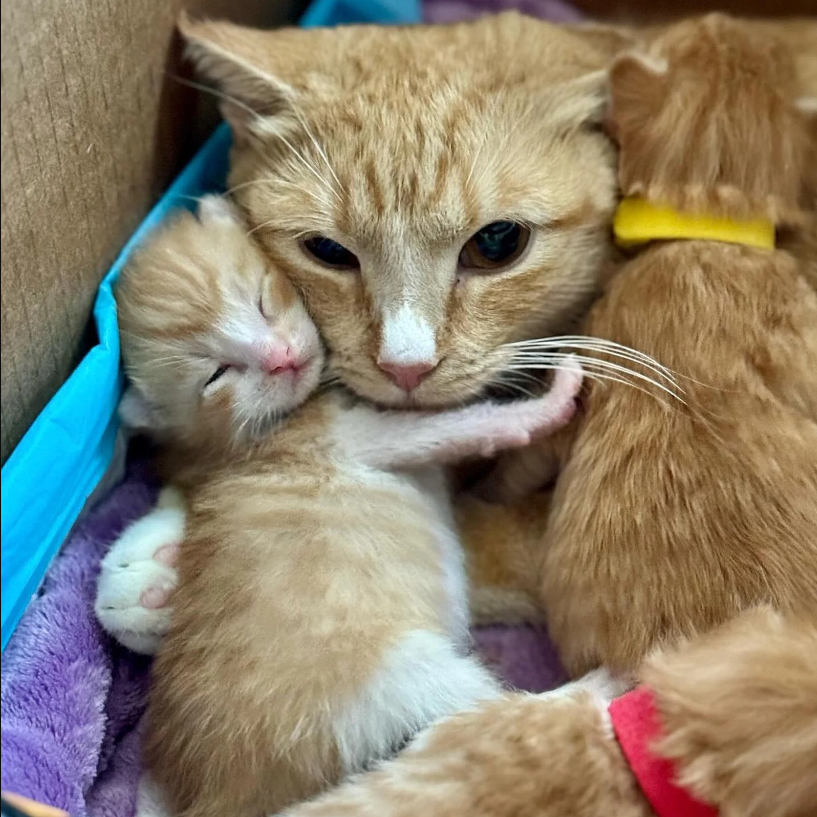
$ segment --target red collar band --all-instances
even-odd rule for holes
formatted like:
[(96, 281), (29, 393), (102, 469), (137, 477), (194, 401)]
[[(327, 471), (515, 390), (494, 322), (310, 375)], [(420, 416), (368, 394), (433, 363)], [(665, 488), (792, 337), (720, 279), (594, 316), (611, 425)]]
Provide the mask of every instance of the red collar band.
[(623, 753), (638, 783), (653, 809), (657, 817), (718, 817), (718, 809), (699, 800), (675, 782), (676, 777), (674, 765), (671, 761), (656, 754), (652, 747), (663, 733), (652, 690), (644, 686), (640, 686), (611, 702), (609, 711), (614, 731)]

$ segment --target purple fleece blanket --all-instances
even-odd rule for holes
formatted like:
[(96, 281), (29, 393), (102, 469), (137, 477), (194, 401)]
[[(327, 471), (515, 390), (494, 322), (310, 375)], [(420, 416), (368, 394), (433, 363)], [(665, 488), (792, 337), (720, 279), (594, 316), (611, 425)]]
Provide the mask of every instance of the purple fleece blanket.
[[(76, 527), (8, 645), (2, 659), (2, 788), (66, 810), (74, 817), (132, 817), (135, 808), (136, 788), (140, 772), (140, 724), (148, 689), (149, 660), (129, 652), (108, 639), (96, 623), (93, 607), (99, 562), (109, 546), (127, 524), (144, 514), (154, 502), (158, 486), (145, 461), (131, 462), (123, 482)], [(536, 692), (553, 688), (565, 680), (556, 655), (545, 634), (530, 627), (488, 627), (474, 632), (477, 648), (486, 660), (511, 686)], [(581, 15), (561, 0), (427, 0), (425, 17), (431, 22), (445, 22), (513, 8), (559, 22), (573, 22)]]

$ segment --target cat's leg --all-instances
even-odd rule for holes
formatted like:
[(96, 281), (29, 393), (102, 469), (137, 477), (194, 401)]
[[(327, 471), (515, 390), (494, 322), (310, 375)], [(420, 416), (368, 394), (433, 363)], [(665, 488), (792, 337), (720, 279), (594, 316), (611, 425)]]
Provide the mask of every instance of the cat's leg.
[(390, 756), (429, 724), (456, 713), (472, 709), (482, 702), (496, 699), (504, 694), (498, 682), (475, 658), (463, 655), (449, 638), (439, 633), (425, 630), (416, 630), (408, 633), (391, 647), (374, 675), (353, 701), (344, 708), (335, 720), (334, 730), (344, 774), (358, 772)]
[(504, 404), (484, 403), (464, 408), (432, 414), (409, 412), (381, 412), (360, 406), (339, 416), (337, 432), (339, 441), (353, 457), (375, 467), (387, 469), (415, 467), (430, 463), (451, 463), (472, 456), (491, 457), (499, 451), (528, 445), (534, 438), (547, 435), (565, 426), (575, 414), (575, 399), (581, 386), (582, 374), (579, 364), (575, 363), (568, 368), (557, 371), (551, 390), (544, 397)]
[(184, 535), (186, 513), (183, 498), (174, 488), (165, 488), (160, 495), (156, 507), (145, 516), (128, 526), (112, 546), (102, 562), (98, 583), (95, 611), (102, 627), (122, 644), (139, 653), (154, 654), (169, 626), (171, 609), (169, 605), (170, 594), (178, 582), (175, 564), (178, 547)]
[(581, 688), (557, 698), (512, 693), (431, 725), (400, 756), (374, 770), (355, 777), (318, 798), (285, 811), (283, 817), (416, 817), (460, 817), (512, 817), (528, 813), (543, 817), (627, 815), (631, 817), (648, 817), (652, 812), (637, 787), (606, 720), (602, 702)]

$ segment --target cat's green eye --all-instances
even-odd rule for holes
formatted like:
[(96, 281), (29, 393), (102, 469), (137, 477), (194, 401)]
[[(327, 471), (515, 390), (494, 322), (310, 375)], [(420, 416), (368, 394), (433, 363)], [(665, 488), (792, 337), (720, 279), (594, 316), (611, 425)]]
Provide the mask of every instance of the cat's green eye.
[(325, 236), (317, 235), (305, 239), (300, 243), (304, 252), (323, 265), (341, 270), (358, 270), (360, 266), (358, 258), (350, 251), (337, 242)]
[(495, 221), (484, 226), (471, 237), (462, 249), (459, 258), (459, 266), (465, 270), (484, 271), (493, 271), (505, 268), (520, 258), (529, 243), (531, 232), (529, 228), (512, 221)]

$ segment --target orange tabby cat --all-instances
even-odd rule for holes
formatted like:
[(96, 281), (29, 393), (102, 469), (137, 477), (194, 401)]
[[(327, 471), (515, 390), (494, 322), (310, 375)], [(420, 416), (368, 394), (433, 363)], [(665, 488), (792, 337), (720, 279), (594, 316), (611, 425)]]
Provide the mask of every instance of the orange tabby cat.
[[(426, 724), (499, 694), (499, 684), (468, 653), (468, 620), (463, 559), (439, 465), (521, 444), (570, 420), (581, 378), (576, 369), (560, 372), (546, 397), (501, 405), (487, 403), (436, 414), (379, 411), (331, 391), (304, 403), (318, 385), (323, 357), (316, 329), (288, 280), (258, 250), (236, 210), (220, 197), (204, 198), (197, 216), (181, 213), (142, 248), (117, 285), (124, 361), (133, 384), (125, 405), (128, 415), (164, 443), (167, 476), (183, 489), (188, 510), (178, 557), (179, 582), (173, 593), (174, 611), (156, 660), (145, 748), (148, 768), (177, 814), (262, 817), (309, 795), (387, 755)], [(157, 511), (179, 536), (178, 513), (169, 517), (167, 503)]]
[(236, 138), (229, 182), (265, 250), (300, 289), (328, 347), (330, 370), (358, 395), (383, 405), (441, 406), (475, 398), (503, 377), (503, 370), (512, 357), (504, 343), (569, 331), (596, 295), (609, 249), (609, 223), (615, 204), (615, 151), (600, 126), (604, 105), (605, 52), (552, 25), (514, 13), (457, 25), (398, 27), (354, 26), (335, 29), (257, 31), (223, 22), (180, 22), (199, 71), (229, 97), (223, 108)]
[[(509, 14), (451, 27), (355, 27), (326, 30), (255, 31), (230, 24), (182, 20), (181, 27), (205, 76), (218, 81), (234, 136), (231, 182), (267, 252), (299, 287), (328, 347), (331, 375), (361, 396), (383, 404), (431, 407), (478, 398), (489, 388), (526, 393), (532, 378), (511, 368), (518, 353), (509, 342), (570, 330), (597, 292), (609, 250), (609, 222), (615, 202), (614, 148), (598, 127), (603, 111), (606, 52), (550, 24)], [(166, 627), (167, 609), (139, 607), (140, 588), (106, 591), (100, 610), (110, 629), (140, 649), (152, 649)], [(506, 606), (494, 589), (488, 595)]]
[[(722, 817), (811, 817), (817, 806), (817, 632), (814, 619), (785, 619), (768, 607), (749, 611), (710, 634), (649, 658), (639, 677), (652, 692), (664, 728), (657, 753), (673, 762), (679, 781), (691, 795), (713, 806)], [(613, 735), (605, 703), (581, 688), (564, 695), (513, 695), (433, 725), (397, 759), (351, 781), (315, 801), (284, 812), (287, 817), (613, 817), (651, 817), (655, 815)]]
[[(617, 670), (632, 670), (657, 642), (714, 626), (753, 604), (767, 600), (784, 609), (817, 609), (817, 295), (803, 276), (803, 268), (789, 253), (703, 239), (653, 242), (622, 267), (584, 325), (586, 333), (643, 349), (678, 374), (685, 403), (669, 400), (648, 383), (638, 390), (615, 384), (594, 383), (586, 399), (584, 415), (572, 427), (570, 454), (557, 484), (542, 538), (541, 597), (552, 633), (570, 670), (576, 674), (601, 663)], [(813, 150), (809, 100), (799, 103), (802, 87), (786, 44), (744, 22), (713, 16), (675, 26), (654, 42), (647, 56), (622, 56), (611, 71), (612, 117), (621, 146), (620, 180), (624, 194), (681, 210), (742, 219), (765, 218), (779, 226), (803, 227), (810, 205), (805, 182)]]

